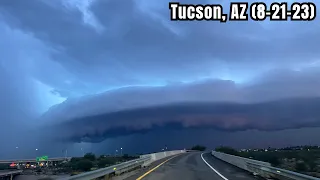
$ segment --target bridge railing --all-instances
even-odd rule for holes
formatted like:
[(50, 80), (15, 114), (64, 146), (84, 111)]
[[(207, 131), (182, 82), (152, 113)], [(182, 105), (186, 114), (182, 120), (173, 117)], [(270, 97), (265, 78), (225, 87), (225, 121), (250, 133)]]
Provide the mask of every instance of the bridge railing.
[(314, 177), (287, 170), (282, 169), (274, 167), (272, 167), (270, 163), (255, 160), (241, 157), (227, 154), (219, 152), (213, 151), (212, 150), (212, 155), (221, 160), (231, 164), (254, 174), (254, 175), (258, 175), (265, 178), (285, 179), (298, 180), (319, 180), (319, 178)]
[(104, 168), (93, 171), (88, 171), (90, 172), (83, 173), (65, 178), (59, 179), (62, 180), (90, 180), (103, 177), (107, 180), (109, 178), (111, 174), (120, 174), (131, 170), (140, 167), (147, 166), (154, 161), (158, 160), (174, 155), (175, 155), (186, 152), (183, 150), (178, 150), (176, 151), (168, 151), (156, 153), (148, 154), (140, 156), (140, 158), (129, 161), (119, 164)]
[(148, 161), (145, 161), (143, 165), (143, 166), (147, 166), (154, 161), (170, 156), (186, 152), (185, 150), (177, 150), (173, 151), (166, 151), (155, 153), (150, 154), (142, 155), (139, 157), (141, 158), (150, 156), (152, 158)]

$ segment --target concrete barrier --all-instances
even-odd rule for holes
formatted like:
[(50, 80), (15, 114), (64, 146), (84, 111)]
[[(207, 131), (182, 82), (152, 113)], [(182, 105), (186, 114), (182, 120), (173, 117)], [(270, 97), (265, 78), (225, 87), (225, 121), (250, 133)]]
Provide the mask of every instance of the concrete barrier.
[(167, 157), (183, 153), (186, 151), (184, 150), (177, 150), (173, 151), (168, 151), (162, 152), (143, 155), (140, 156), (140, 158), (136, 159), (126, 162), (112, 166), (96, 170), (83, 173), (77, 175), (64, 178), (60, 179), (61, 180), (90, 180), (99, 178), (104, 177), (105, 179), (109, 179), (111, 173), (112, 174), (119, 175), (128, 172), (133, 169), (147, 166), (151, 163), (157, 160)]
[(149, 157), (151, 157), (149, 161), (145, 161), (143, 165), (141, 166), (145, 167), (148, 166), (153, 162), (167, 157), (183, 153), (187, 152), (184, 150), (175, 150), (173, 151), (167, 151), (155, 153), (143, 155), (140, 156), (140, 158)]
[(264, 162), (251, 159), (241, 157), (227, 154), (219, 152), (213, 151), (212, 150), (212, 155), (222, 160), (240, 168), (245, 170), (250, 171), (250, 166), (249, 168), (247, 162), (249, 162), (259, 164), (263, 166), (271, 166), (271, 164), (267, 162)]
[(242, 169), (250, 172), (254, 175), (258, 175), (265, 178), (283, 179), (300, 180), (319, 180), (319, 178), (314, 177), (286, 170), (274, 167), (272, 167), (270, 163), (255, 160), (241, 157), (227, 154), (219, 152), (213, 151), (212, 150), (212, 155), (221, 160), (238, 167)]

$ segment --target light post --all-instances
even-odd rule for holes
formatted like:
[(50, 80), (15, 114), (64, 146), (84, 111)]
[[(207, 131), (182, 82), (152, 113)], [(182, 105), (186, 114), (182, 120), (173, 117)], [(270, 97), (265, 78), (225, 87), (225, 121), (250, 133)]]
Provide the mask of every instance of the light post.
[(82, 153), (82, 154), (84, 158), (84, 152), (82, 147), (81, 149)]
[(19, 147), (18, 146), (14, 147), (18, 150), (15, 151), (15, 153), (19, 154), (19, 150), (18, 149)]
[[(36, 149), (36, 159), (38, 155), (37, 151), (38, 153), (38, 149), (36, 147), (35, 151)], [(39, 165), (39, 162), (36, 163)]]
[[(18, 161), (17, 168), (20, 169), (20, 163)], [(19, 147), (17, 146), (14, 148), (18, 149)], [(16, 154), (17, 153), (20, 151), (17, 150)]]
[(65, 159), (67, 159), (67, 150), (66, 148), (65, 155)]
[(122, 155), (122, 147), (121, 149), (121, 157)]
[(115, 156), (117, 156), (118, 149), (117, 151), (116, 149)]

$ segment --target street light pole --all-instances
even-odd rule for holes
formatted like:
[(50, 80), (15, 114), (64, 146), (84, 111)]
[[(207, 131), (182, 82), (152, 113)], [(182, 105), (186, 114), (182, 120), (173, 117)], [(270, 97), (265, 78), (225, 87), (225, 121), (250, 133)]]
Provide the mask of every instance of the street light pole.
[[(19, 150), (16, 150), (15, 153), (18, 154), (19, 154)], [(17, 146), (14, 148), (18, 149), (20, 147)]]
[(81, 149), (82, 153), (82, 154), (84, 158), (84, 152), (82, 147)]
[(122, 147), (121, 149), (121, 157), (122, 155)]
[[(34, 149), (36, 150), (36, 159), (38, 155), (37, 151), (38, 153), (38, 149)], [(36, 163), (39, 165), (39, 162)]]
[(67, 159), (67, 148), (65, 154), (65, 159)]

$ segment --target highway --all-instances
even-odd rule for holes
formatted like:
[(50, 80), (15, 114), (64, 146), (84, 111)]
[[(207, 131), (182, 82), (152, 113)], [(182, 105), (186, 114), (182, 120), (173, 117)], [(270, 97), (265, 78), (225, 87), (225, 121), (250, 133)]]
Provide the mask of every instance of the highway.
[(242, 170), (236, 167), (222, 161), (214, 157), (209, 153), (204, 153), (194, 152), (192, 153), (187, 153), (176, 156), (172, 158), (167, 158), (154, 163), (148, 168), (139, 173), (128, 178), (125, 180), (175, 180), (179, 179), (188, 180), (257, 180), (257, 178)]
[[(32, 159), (18, 159), (4, 160), (0, 160), (0, 164), (5, 164), (14, 162), (16, 163), (20, 162), (18, 163), (25, 163), (30, 162), (28, 163), (33, 162), (37, 162), (36, 159), (36, 158)], [(70, 157), (57, 157), (53, 158), (47, 158), (49, 159), (45, 161), (61, 161), (68, 160), (68, 161), (72, 158)]]

